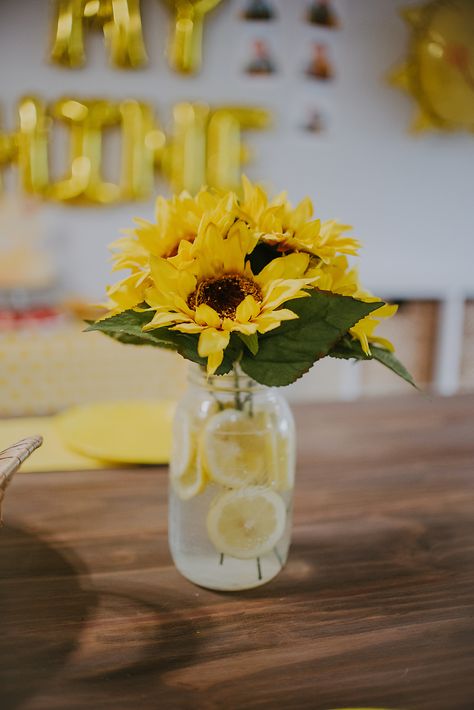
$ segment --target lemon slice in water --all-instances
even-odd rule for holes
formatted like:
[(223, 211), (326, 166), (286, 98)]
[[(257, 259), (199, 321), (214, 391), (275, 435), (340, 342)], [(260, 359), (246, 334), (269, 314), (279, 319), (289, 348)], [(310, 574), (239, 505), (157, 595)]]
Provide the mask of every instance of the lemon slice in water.
[(250, 485), (263, 485), (271, 480), (276, 469), (276, 450), (273, 431), (269, 421), (263, 412), (250, 416), (239, 410), (227, 409), (216, 414), (208, 420), (202, 436), (202, 447), (203, 461), (209, 476), (214, 482), (229, 488), (238, 488)]
[(277, 447), (277, 474), (275, 478), (275, 488), (279, 491), (287, 491), (292, 489), (294, 485), (295, 471), (295, 448), (290, 436), (283, 435), (280, 433), (276, 433)]
[(170, 463), (170, 476), (171, 482), (178, 496), (183, 500), (187, 500), (202, 492), (206, 485), (207, 480), (201, 457), (199, 441), (199, 432), (197, 428), (192, 426), (190, 420), (185, 414), (175, 421), (173, 433), (173, 451)]
[(286, 517), (285, 505), (281, 497), (275, 491), (254, 486), (243, 489), (233, 490), (223, 493), (216, 498), (210, 508), (207, 518), (207, 529), (210, 540), (219, 552), (243, 559), (255, 558), (264, 555), (272, 549), (282, 536), (285, 529)]
[(199, 454), (196, 454), (191, 460), (186, 470), (179, 477), (171, 476), (171, 482), (179, 498), (183, 500), (188, 500), (201, 493), (205, 489), (207, 482), (206, 474), (202, 465)]
[(172, 453), (170, 461), (170, 474), (172, 479), (178, 479), (186, 474), (196, 456), (196, 437), (192, 435), (190, 420), (186, 415), (181, 415), (174, 423), (173, 429), (172, 446)]

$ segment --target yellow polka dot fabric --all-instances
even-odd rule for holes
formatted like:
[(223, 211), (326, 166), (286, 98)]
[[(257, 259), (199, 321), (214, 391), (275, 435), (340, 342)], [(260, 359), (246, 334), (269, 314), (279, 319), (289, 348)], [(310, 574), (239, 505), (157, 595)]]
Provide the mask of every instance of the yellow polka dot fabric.
[(97, 332), (83, 332), (84, 324), (71, 322), (0, 333), (0, 417), (32, 416), (52, 414), (71, 406), (99, 401), (153, 399), (178, 399), (184, 390), (186, 366), (185, 360), (175, 353), (147, 346), (123, 345)]

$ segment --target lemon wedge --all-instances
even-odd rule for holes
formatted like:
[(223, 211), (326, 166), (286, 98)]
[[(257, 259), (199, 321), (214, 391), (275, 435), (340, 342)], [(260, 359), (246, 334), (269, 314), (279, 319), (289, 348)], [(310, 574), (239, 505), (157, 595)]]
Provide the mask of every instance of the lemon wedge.
[(216, 414), (209, 419), (204, 429), (202, 437), (202, 446), (203, 462), (211, 479), (220, 485), (231, 488), (239, 488), (250, 485), (262, 485), (269, 482), (274, 476), (276, 468), (276, 450), (273, 431), (264, 413), (258, 413), (251, 417), (239, 410), (227, 409)]
[(285, 505), (281, 497), (272, 490), (254, 486), (243, 489), (232, 490), (222, 493), (216, 498), (211, 506), (207, 516), (207, 529), (210, 540), (218, 551), (242, 559), (256, 558), (265, 554), (271, 550), (283, 535), (285, 529), (286, 517)]

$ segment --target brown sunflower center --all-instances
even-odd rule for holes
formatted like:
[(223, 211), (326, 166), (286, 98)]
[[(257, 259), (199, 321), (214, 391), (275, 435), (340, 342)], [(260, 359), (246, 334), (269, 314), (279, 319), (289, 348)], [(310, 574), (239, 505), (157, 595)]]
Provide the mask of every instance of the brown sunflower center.
[(204, 279), (198, 283), (196, 290), (191, 295), (188, 300), (188, 304), (190, 308), (195, 309), (201, 304), (205, 304), (211, 307), (223, 318), (235, 318), (236, 309), (246, 296), (251, 295), (258, 301), (262, 301), (262, 293), (259, 286), (254, 281), (239, 274), (225, 274), (225, 275), (213, 278)]

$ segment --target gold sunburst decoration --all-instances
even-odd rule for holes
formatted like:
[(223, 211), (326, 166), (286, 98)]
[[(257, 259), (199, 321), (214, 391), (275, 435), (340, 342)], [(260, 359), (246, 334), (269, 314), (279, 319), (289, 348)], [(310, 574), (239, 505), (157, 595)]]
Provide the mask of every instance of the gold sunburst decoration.
[(474, 0), (432, 0), (426, 4), (419, 6), (410, 6), (402, 10), (403, 18), (411, 28), (411, 37), (408, 57), (404, 64), (396, 69), (390, 76), (390, 83), (407, 92), (418, 102), (419, 109), (412, 125), (413, 131), (436, 130), (464, 130), (474, 132)]

